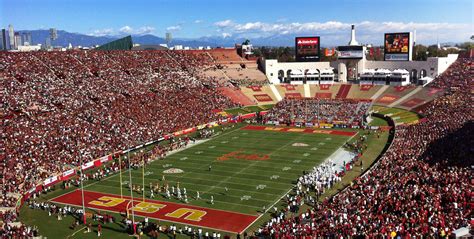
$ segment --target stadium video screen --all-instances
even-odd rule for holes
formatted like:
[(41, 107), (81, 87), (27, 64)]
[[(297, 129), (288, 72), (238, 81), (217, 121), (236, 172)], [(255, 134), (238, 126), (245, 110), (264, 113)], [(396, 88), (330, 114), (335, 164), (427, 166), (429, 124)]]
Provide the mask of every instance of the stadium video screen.
[(410, 33), (406, 32), (408, 33), (386, 33), (385, 35), (384, 44), (384, 48), (385, 60), (400, 61), (409, 60), (410, 42)]
[(364, 54), (363, 47), (364, 46), (339, 46), (338, 49), (338, 59), (362, 59)]
[(295, 40), (296, 60), (299, 61), (319, 61), (320, 57), (320, 37), (296, 37)]

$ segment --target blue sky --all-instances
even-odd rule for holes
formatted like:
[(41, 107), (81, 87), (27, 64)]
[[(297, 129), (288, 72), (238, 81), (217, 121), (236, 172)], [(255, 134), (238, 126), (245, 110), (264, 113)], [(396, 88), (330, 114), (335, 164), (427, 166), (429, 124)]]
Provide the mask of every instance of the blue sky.
[(357, 24), (358, 34), (362, 40), (370, 41), (371, 38), (386, 31), (412, 31), (416, 28), (419, 41), (433, 42), (438, 38), (442, 41), (466, 41), (473, 33), (473, 0), (397, 0), (387, 1), (365, 0), (317, 1), (295, 0), (291, 1), (271, 0), (241, 0), (237, 1), (219, 0), (86, 0), (0, 0), (0, 26), (5, 27), (11, 23), (17, 29), (26, 30), (55, 27), (58, 29), (94, 35), (144, 34), (149, 33), (163, 37), (168, 30), (176, 37), (187, 38), (195, 38), (203, 36), (224, 36), (265, 37), (283, 34), (322, 35), (337, 41), (342, 33), (347, 37), (348, 26), (353, 23)]

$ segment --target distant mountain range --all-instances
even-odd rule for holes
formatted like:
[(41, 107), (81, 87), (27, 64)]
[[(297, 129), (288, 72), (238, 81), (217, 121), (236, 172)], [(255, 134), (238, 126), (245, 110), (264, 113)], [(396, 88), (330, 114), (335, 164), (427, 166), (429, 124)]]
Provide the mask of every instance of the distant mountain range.
[[(73, 33), (62, 30), (57, 31), (58, 38), (50, 43), (54, 46), (58, 46), (67, 47), (70, 43), (74, 46), (79, 46), (88, 47), (97, 45), (101, 45), (125, 36), (94, 36), (78, 33)], [(219, 37), (201, 37), (203, 38), (189, 39), (183, 39), (177, 38), (172, 40), (171, 45), (178, 45), (189, 46), (195, 48), (200, 46), (221, 47), (230, 47), (235, 45), (235, 43), (241, 43), (246, 39), (235, 39)], [(166, 43), (166, 39), (150, 34), (145, 35), (132, 35), (132, 39), (133, 43), (145, 45), (157, 45)], [(45, 44), (46, 40), (49, 36), (49, 30), (22, 30), (18, 33), (30, 32), (32, 37), (32, 44)]]
[[(78, 33), (73, 33), (62, 30), (58, 30), (58, 38), (52, 42), (52, 46), (58, 46), (67, 47), (70, 43), (74, 46), (81, 46), (88, 47), (97, 45), (101, 45), (125, 36), (94, 36)], [(241, 43), (245, 41), (245, 38), (237, 37), (232, 37), (212, 36), (210, 37), (203, 37), (190, 39), (188, 38), (176, 38), (172, 40), (170, 46), (179, 45), (188, 46), (194, 48), (201, 46), (220, 47), (232, 47), (237, 43)], [(295, 35), (285, 34), (267, 37), (253, 38), (249, 39), (254, 46), (294, 46)], [(132, 35), (132, 39), (133, 43), (145, 45), (156, 45), (166, 43), (165, 39), (151, 34), (147, 34), (145, 35)], [(49, 30), (23, 30), (17, 32), (31, 32), (33, 44), (45, 44), (46, 38), (49, 38)], [(335, 42), (331, 42), (331, 45), (326, 45), (322, 42), (322, 47), (333, 47), (338, 44)]]
[[(78, 33), (73, 33), (62, 30), (57, 30), (58, 38), (52, 42), (52, 45), (66, 47), (70, 44), (74, 46), (79, 46), (88, 47), (97, 45), (101, 45), (125, 36), (94, 36)], [(179, 45), (188, 46), (194, 48), (201, 46), (220, 47), (232, 47), (237, 43), (242, 43), (247, 39), (238, 37), (237, 38), (231, 37), (212, 36), (214, 37), (203, 37), (191, 39), (187, 38), (176, 38), (172, 40), (170, 46)], [(294, 36), (286, 35), (282, 36), (278, 36), (250, 39), (252, 44), (259, 46), (292, 46), (294, 43)], [(133, 43), (145, 45), (157, 45), (166, 43), (165, 39), (151, 34), (147, 34), (145, 35), (132, 35), (132, 39)], [(45, 44), (46, 40), (49, 36), (49, 30), (21, 30), (20, 33), (26, 32), (30, 32), (32, 36), (32, 42), (34, 45), (39, 44)]]

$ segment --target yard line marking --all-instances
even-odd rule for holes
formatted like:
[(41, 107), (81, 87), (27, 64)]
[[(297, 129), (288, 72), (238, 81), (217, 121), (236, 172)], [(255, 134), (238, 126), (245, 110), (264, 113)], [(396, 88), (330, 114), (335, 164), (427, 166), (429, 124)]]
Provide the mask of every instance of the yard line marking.
[[(164, 193), (156, 194), (162, 196), (161, 198), (159, 197), (155, 198), (151, 198), (146, 195), (145, 194), (146, 200), (157, 200), (165, 202), (178, 203), (179, 203), (183, 204), (184, 202), (175, 198), (176, 197), (171, 197), (172, 200), (163, 196), (164, 194)], [(222, 204), (239, 205), (237, 206), (255, 208), (260, 208), (259, 206), (255, 206), (248, 204), (243, 204), (226, 201), (222, 201), (214, 198), (214, 202), (218, 202)], [(202, 193), (201, 195), (201, 200), (198, 201), (205, 202), (210, 200), (203, 198), (202, 197), (204, 195), (208, 195), (221, 196), (221, 194), (219, 193), (208, 193), (204, 194)], [(202, 206), (193, 204), (189, 204), (189, 205), (197, 207), (209, 208), (210, 209), (216, 209), (209, 206), (207, 207)], [(104, 185), (98, 185), (98, 187), (111, 188), (115, 188), (114, 186)], [(252, 200), (266, 202), (270, 200), (258, 199), (254, 197)], [(144, 194), (136, 194), (141, 196), (139, 197), (133, 201), (137, 201), (140, 200), (141, 202), (141, 197)], [(228, 195), (225, 196), (235, 198), (240, 198), (240, 196)], [(188, 190), (188, 194), (194, 193), (197, 191), (192, 190)], [(191, 199), (187, 202), (197, 201), (199, 200)], [(238, 190), (241, 191), (248, 192), (248, 189), (247, 191), (243, 190)], [(243, 212), (234, 211), (237, 213), (241, 213)], [(191, 198), (191, 194), (189, 197)], [(233, 211), (229, 211), (227, 212), (231, 212)], [(60, 195), (61, 196), (65, 194)], [(274, 196), (278, 194), (273, 195)], [(96, 192), (98, 191), (93, 191)], [(115, 193), (110, 193), (113, 194)], [(119, 196), (121, 195), (116, 195)], [(248, 214), (251, 215), (253, 214)]]
[[(226, 182), (230, 179), (238, 175), (249, 168), (259, 162), (257, 161), (251, 162), (248, 166), (243, 168), (239, 171), (233, 174), (220, 182), (214, 186), (213, 186), (208, 190), (204, 191), (204, 193), (208, 192), (216, 187), (221, 185)], [(274, 154), (275, 153), (293, 143), (293, 141), (298, 140), (303, 136), (299, 136), (294, 139), (295, 140), (289, 140), (291, 141), (281, 146), (269, 154), (270, 155)], [(268, 188), (270, 188), (269, 186)]]
[(264, 215), (279, 202), (288, 194), (293, 190), (294, 186), (293, 186), (277, 200), (262, 213), (250, 224), (243, 230), (239, 233), (241, 234), (246, 231), (249, 227), (253, 225)]
[[(208, 139), (197, 141), (193, 144), (177, 150), (172, 151), (168, 154), (165, 156), (167, 157), (177, 153), (196, 146), (200, 144), (204, 143), (212, 139), (216, 139), (221, 137), (223, 136), (239, 130), (239, 129), (243, 127), (243, 126), (239, 127), (238, 127), (230, 131), (223, 134), (217, 135), (214, 137)], [(120, 175), (117, 172), (107, 177), (100, 181), (94, 182), (90, 184), (85, 185), (84, 188), (94, 185), (102, 181), (109, 180), (107, 179)], [(150, 163), (154, 162), (160, 159), (156, 158), (154, 159), (152, 159)], [(122, 171), (122, 174), (127, 172), (131, 169), (125, 169), (125, 171)]]
[[(266, 210), (263, 212), (266, 213), (272, 207), (277, 203), (294, 188), (293, 184), (287, 193), (286, 193), (270, 207)], [(189, 145), (191, 146), (178, 150), (177, 152), (173, 152), (168, 155), (167, 158), (172, 155), (179, 152), (186, 150), (197, 145), (198, 144), (193, 144), (195, 145)], [(221, 202), (223, 203), (239, 205), (252, 208), (261, 208), (261, 207), (245, 205), (233, 203), (225, 202)], [(146, 166), (154, 169), (158, 169), (159, 168), (154, 166), (161, 166), (162, 168), (162, 165), (157, 165), (153, 163), (152, 165)], [(197, 163), (193, 162), (185, 161), (187, 162), (180, 162), (185, 164), (186, 165), (192, 165)], [(227, 134), (221, 134), (223, 135), (216, 135), (214, 138), (208, 139), (211, 140), (221, 137)], [(286, 146), (284, 144), (283, 146), (278, 148), (277, 150), (272, 152), (271, 154), (273, 154), (280, 150), (282, 148)], [(112, 177), (117, 175), (118, 173), (109, 176), (102, 180), (107, 180)], [(255, 191), (251, 191), (256, 194), (269, 195), (266, 193), (260, 193)], [(273, 167), (269, 167), (258, 165), (259, 166), (255, 168), (271, 168)], [(241, 129), (239, 128), (227, 133), (228, 134), (233, 133)], [(189, 172), (189, 174), (203, 174), (205, 173), (193, 172)], [(246, 191), (248, 190), (234, 189), (233, 188), (230, 190), (239, 191)], [(262, 200), (255, 198), (251, 200), (262, 201), (269, 201), (267, 200)], [(227, 171), (219, 170), (214, 170), (214, 169), (211, 171), (225, 172)], [(136, 170), (132, 170), (132, 173), (136, 174), (139, 172)], [(255, 223), (255, 221), (248, 225), (248, 226), (244, 231), (249, 227)], [(86, 185), (86, 187), (93, 186), (91, 185), (96, 183), (94, 181), (94, 183)], [(203, 168), (207, 168), (208, 165), (204, 165), (200, 167)], [(108, 187), (112, 188), (116, 188), (118, 187), (105, 185)], [(216, 185), (210, 187), (212, 191), (212, 187), (219, 188), (224, 188), (222, 187), (215, 187)], [(233, 198), (237, 196), (234, 195), (228, 195), (228, 196)], [(238, 175), (246, 175), (242, 172), (237, 174)], [(196, 185), (198, 184), (188, 183), (184, 183), (187, 184), (192, 185)], [(172, 158), (174, 159), (169, 159), (172, 160), (177, 160), (180, 158)], [(204, 143), (208, 141), (209, 140), (207, 140), (198, 143)], [(112, 182), (117, 182), (119, 181), (109, 180)], [(192, 177), (191, 177), (187, 177), (185, 178), (192, 179)], [(246, 174), (248, 175), (257, 175), (255, 174)], [(281, 163), (277, 161), (274, 163), (278, 163), (280, 164)], [(285, 163), (282, 160), (281, 164)], [(216, 181), (214, 180), (206, 180), (209, 181)], [(292, 176), (290, 180), (294, 179)], [(209, 192), (213, 195), (215, 193)], [(271, 195), (277, 195), (275, 194), (268, 194)], [(339, 149), (342, 146), (338, 146)], [(127, 170), (123, 172), (127, 172), (129, 170)], [(284, 175), (287, 172), (283, 172)], [(177, 175), (172, 176), (175, 177), (179, 175)], [(201, 177), (200, 180), (204, 180)], [(352, 139), (355, 135), (351, 137)], [(132, 177), (135, 178), (139, 178), (137, 177)], [(154, 160), (152, 161), (156, 161), (158, 160)], [(289, 172), (286, 174), (290, 174)], [(185, 154), (184, 151), (183, 154)], [(220, 150), (215, 150), (218, 151)], [(233, 164), (236, 165), (238, 164)], [(174, 182), (176, 181), (171, 181)]]
[[(258, 217), (242, 231), (239, 233), (245, 232), (249, 227), (253, 225), (264, 215), (279, 202), (283, 199), (282, 198), (289, 194), (293, 189), (294, 187), (294, 185), (285, 193), (277, 200), (270, 206)], [(343, 146), (340, 146), (329, 156), (322, 162), (319, 164), (318, 165), (325, 162), (330, 159), (333, 154), (339, 149)], [(360, 133), (358, 132), (355, 134), (347, 140), (344, 142), (348, 142), (349, 141), (357, 135)]]
[[(267, 180), (266, 181), (267, 177), (265, 176), (261, 178), (250, 178), (234, 177), (234, 179), (250, 180), (252, 181), (259, 180), (257, 181), (271, 182)], [(188, 176), (184, 179), (196, 180), (200, 180), (204, 181), (215, 182), (216, 180), (209, 179), (205, 178)], [(269, 183), (276, 186), (282, 185), (287, 186), (291, 184), (288, 182), (273, 181), (273, 182)], [(175, 178), (178, 179), (183, 179), (183, 177), (180, 177), (176, 175), (172, 175), (168, 174), (167, 177), (171, 179)], [(248, 183), (236, 182), (232, 182), (232, 184), (239, 185), (248, 186)], [(294, 179), (280, 177), (280, 179), (287, 179), (291, 181), (294, 181)], [(207, 175), (209, 174), (203, 173), (194, 173), (196, 174)], [(133, 176), (131, 177), (134, 178), (141, 179), (141, 177)], [(154, 179), (158, 181), (158, 178)], [(218, 176), (220, 175), (215, 175)], [(256, 175), (251, 175), (254, 176)], [(165, 180), (168, 181), (170, 180)]]
[[(221, 172), (225, 175), (214, 175), (217, 176), (223, 176), (227, 175), (229, 171), (225, 170), (221, 170), (213, 169), (214, 172)], [(239, 175), (243, 175), (256, 176), (260, 177), (265, 178), (265, 176), (261, 176), (258, 174), (250, 173), (246, 173), (244, 172)], [(193, 174), (205, 175), (209, 175), (209, 173), (208, 172), (200, 171), (202, 172), (197, 171), (193, 171)], [(190, 167), (178, 167), (189, 173), (189, 169), (194, 169)], [(281, 177), (281, 179), (283, 179), (292, 181), (295, 180), (291, 177)], [(160, 171), (160, 174), (162, 169), (161, 167), (159, 168), (150, 168), (154, 171)], [(141, 175), (141, 172), (135, 172), (137, 173), (132, 173), (132, 175), (136, 174), (137, 175)], [(277, 167), (273, 167), (270, 169), (275, 170), (280, 169)], [(248, 180), (260, 180), (257, 178), (251, 178)], [(177, 177), (179, 176), (175, 175), (172, 175), (168, 174), (168, 176), (174, 177), (173, 176)], [(244, 178), (240, 177), (237, 179), (247, 179), (249, 178)], [(288, 183), (280, 182), (278, 183), (282, 184), (286, 184)], [(292, 174), (294, 173), (288, 172), (285, 173), (288, 174)], [(194, 178), (189, 176), (188, 176), (188, 178)], [(179, 177), (180, 178), (185, 178), (183, 177)], [(202, 179), (200, 178), (195, 178), (198, 179)], [(157, 169), (155, 170), (152, 169)]]
[[(183, 185), (189, 185), (204, 186), (201, 184), (189, 183), (181, 181), (180, 180), (180, 184)], [(277, 194), (271, 193), (267, 193), (255, 191), (252, 192), (259, 194), (263, 194), (271, 196), (279, 195)], [(235, 188), (229, 188), (233, 191), (237, 191), (248, 192), (248, 190), (246, 190)], [(118, 187), (104, 184), (101, 184), (97, 186), (104, 186), (112, 188), (116, 188)], [(167, 180), (165, 181), (170, 182), (176, 183), (179, 181), (171, 180)], [(187, 191), (191, 192), (195, 192), (198, 190), (194, 190), (190, 189)], [(210, 185), (203, 185), (206, 187), (213, 187)], [(145, 182), (150, 181), (152, 181), (149, 179), (145, 179)], [(116, 182), (118, 183), (120, 181), (116, 181), (114, 180), (110, 182)], [(225, 189), (225, 187), (215, 187), (218, 188)], [(248, 184), (240, 184), (243, 185), (248, 186)], [(267, 187), (267, 188), (276, 189), (276, 188)], [(210, 181), (212, 180), (208, 180), (206, 181)], [(127, 189), (129, 188), (127, 187), (126, 187)], [(277, 189), (280, 189), (281, 190), (280, 188)], [(263, 200), (262, 198), (261, 200)], [(217, 196), (217, 193), (216, 194)]]
[(67, 236), (67, 238), (75, 237), (74, 236), (75, 234), (87, 228), (88, 227), (84, 227), (76, 231), (72, 234)]
[[(230, 161), (226, 161), (225, 164), (221, 164), (222, 168), (223, 167), (235, 168), (237, 166), (241, 166), (245, 161), (232, 162), (232, 160), (228, 160)], [(273, 162), (271, 163), (274, 164), (284, 165), (288, 164), (288, 159), (284, 160), (274, 159), (269, 159)], [(180, 163), (187, 164), (195, 164), (202, 165), (202, 162), (196, 161), (190, 161), (186, 162), (182, 162)], [(258, 165), (257, 167), (260, 167), (274, 169), (274, 167), (262, 165)], [(327, 155), (316, 154), (313, 156), (318, 157), (323, 157), (323, 158)], [(154, 165), (147, 165), (147, 167), (152, 167), (156, 168), (156, 166)], [(309, 166), (310, 164), (313, 165), (309, 162), (304, 163), (307, 164)], [(179, 160), (177, 159), (172, 159), (169, 161), (174, 160)], [(220, 156), (222, 156), (220, 155), (218, 156), (216, 156), (216, 158)], [(192, 157), (194, 156), (189, 156)]]

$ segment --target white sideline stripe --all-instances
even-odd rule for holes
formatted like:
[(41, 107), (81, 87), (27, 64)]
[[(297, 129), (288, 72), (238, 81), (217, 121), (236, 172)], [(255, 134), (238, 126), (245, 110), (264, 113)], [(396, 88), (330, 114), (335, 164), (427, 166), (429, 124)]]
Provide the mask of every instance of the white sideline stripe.
[(74, 236), (75, 234), (87, 228), (88, 227), (84, 227), (76, 231), (72, 234), (67, 236), (67, 238), (75, 237)]
[(291, 192), (294, 186), (293, 186), (277, 200), (262, 213), (251, 223), (243, 230), (240, 233), (244, 232), (257, 221), (264, 215), (269, 211), (267, 210), (269, 210), (274, 207), (274, 205), (281, 201), (281, 199), (287, 195), (287, 194)]

